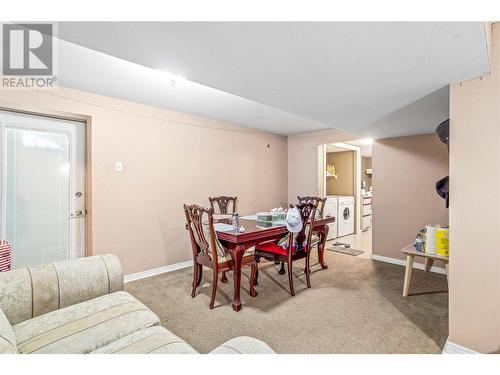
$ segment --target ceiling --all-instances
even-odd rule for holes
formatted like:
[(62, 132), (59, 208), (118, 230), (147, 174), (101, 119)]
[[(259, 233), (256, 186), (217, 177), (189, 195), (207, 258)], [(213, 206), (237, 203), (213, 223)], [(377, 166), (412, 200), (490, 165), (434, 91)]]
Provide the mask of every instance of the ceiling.
[(234, 95), (171, 75), (137, 64), (67, 42), (61, 40), (58, 44), (58, 82), (60, 86), (94, 93), (199, 116), (234, 123), (245, 127), (254, 128), (277, 134), (289, 134), (326, 128), (326, 126), (304, 118)]
[(346, 143), (357, 146), (360, 148), (360, 153), (362, 157), (372, 157), (372, 144), (365, 144), (360, 140), (362, 139), (357, 139), (359, 140), (350, 141)]
[[(328, 128), (337, 128), (353, 134), (380, 138), (429, 132), (448, 116), (448, 84), (487, 74), (489, 69), (484, 26), (482, 22), (448, 23), (309, 23), (280, 22), (258, 23), (232, 22), (63, 22), (58, 25), (59, 38), (86, 47), (86, 55), (99, 51), (99, 60), (87, 57), (93, 64), (79, 64), (83, 75), (64, 74), (61, 84), (102, 94), (122, 97), (134, 91), (135, 101), (162, 107), (219, 119), (286, 135)], [(146, 82), (127, 72), (126, 62), (153, 69), (168, 72), (187, 78), (194, 86), (185, 88), (187, 97), (190, 89), (198, 89), (198, 100), (179, 99), (176, 93), (171, 94), (163, 81), (151, 79)], [(92, 81), (88, 77), (100, 76)]]

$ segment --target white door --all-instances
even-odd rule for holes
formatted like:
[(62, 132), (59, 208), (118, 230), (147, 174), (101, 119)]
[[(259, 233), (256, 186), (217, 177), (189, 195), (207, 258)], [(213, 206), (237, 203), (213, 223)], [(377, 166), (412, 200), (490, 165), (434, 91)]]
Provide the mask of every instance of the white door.
[(13, 267), (17, 268), (25, 266), (81, 257), (85, 255), (85, 125), (80, 122), (0, 111), (1, 209), (0, 238), (6, 240), (12, 245)]

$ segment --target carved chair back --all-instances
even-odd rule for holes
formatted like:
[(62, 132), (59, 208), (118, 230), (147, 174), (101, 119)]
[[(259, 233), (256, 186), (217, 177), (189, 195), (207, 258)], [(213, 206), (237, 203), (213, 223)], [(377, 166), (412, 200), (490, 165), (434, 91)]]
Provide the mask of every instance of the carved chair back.
[(312, 196), (299, 196), (297, 197), (300, 204), (301, 203), (307, 202), (306, 203), (312, 202), (316, 204), (320, 216), (323, 216), (323, 213), (325, 205), (327, 198), (323, 198)]
[(213, 208), (205, 208), (201, 206), (193, 204), (194, 205), (188, 205), (184, 204), (184, 210), (190, 235), (194, 259), (201, 254), (208, 256), (216, 265), (218, 255), (216, 250), (214, 225), (213, 220)]
[(313, 231), (313, 226), (315, 215), (317, 208), (316, 204), (313, 202), (302, 202), (295, 206), (299, 210), (302, 223), (302, 227), (301, 231), (295, 234), (289, 236), (289, 249), (292, 249), (293, 244), (294, 240), (297, 244), (296, 251), (304, 248), (304, 244), (310, 244), (311, 242)]
[[(236, 207), (237, 197), (223, 196), (219, 196), (215, 197), (209, 197), (209, 200), (211, 208), (214, 209), (214, 212), (222, 214), (231, 214), (236, 212)], [(215, 206), (214, 208), (214, 203), (218, 204), (217, 205), (218, 211), (217, 210)]]

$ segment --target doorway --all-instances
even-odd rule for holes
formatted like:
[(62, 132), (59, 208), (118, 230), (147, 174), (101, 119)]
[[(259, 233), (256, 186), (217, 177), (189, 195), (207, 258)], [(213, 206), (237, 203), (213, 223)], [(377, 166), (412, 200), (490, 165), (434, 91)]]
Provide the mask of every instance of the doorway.
[(0, 238), (8, 241), (12, 247), (12, 267), (16, 268), (81, 257), (85, 255), (85, 246), (86, 230), (85, 225), (86, 207), (85, 175), (86, 171), (85, 144), (85, 123), (82, 122), (0, 110), (0, 155), (1, 211)]
[(327, 248), (339, 252), (363, 258), (370, 258), (372, 253), (371, 214), (372, 185), (371, 146), (371, 141), (363, 139), (345, 142), (320, 145), (319, 160), (320, 170), (318, 194), (327, 198), (326, 207), (330, 216), (335, 216), (336, 222), (330, 230), (328, 237)]

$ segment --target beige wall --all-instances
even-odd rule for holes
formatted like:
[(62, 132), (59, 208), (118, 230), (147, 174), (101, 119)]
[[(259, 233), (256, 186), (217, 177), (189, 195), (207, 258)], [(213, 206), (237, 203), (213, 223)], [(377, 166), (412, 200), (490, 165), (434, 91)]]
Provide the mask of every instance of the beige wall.
[(329, 143), (345, 142), (359, 138), (359, 136), (355, 136), (351, 134), (336, 130), (326, 130), (297, 135), (288, 137), (288, 201), (291, 202), (296, 202), (298, 195), (315, 195), (319, 194), (319, 188), (318, 174), (324, 173), (323, 169), (319, 169), (318, 163), (319, 153), (318, 146)]
[(499, 194), (500, 180), (500, 43), (500, 27), (493, 27), (491, 38), (491, 75), (451, 86), (450, 95), (450, 181), (451, 188), (450, 203), (450, 263), (449, 278), (450, 284), (449, 329), (449, 340), (456, 343), (480, 352), (500, 352), (500, 198)]
[(368, 190), (371, 185), (372, 187), (372, 175), (365, 174), (367, 169), (372, 169), (372, 158), (370, 157), (362, 157), (361, 160), (361, 180), (366, 182), (366, 187)]
[(326, 154), (326, 159), (327, 165), (335, 165), (336, 171), (337, 179), (329, 178), (326, 179), (326, 195), (343, 195), (352, 196), (354, 195), (355, 177), (355, 156), (354, 151), (341, 151), (339, 152), (331, 152)]
[(436, 194), (435, 187), (436, 181), (448, 175), (448, 153), (446, 147), (435, 134), (393, 138), (376, 141), (372, 147), (373, 177), (373, 192), (374, 196), (372, 205), (373, 215), (373, 254), (393, 258), (405, 259), (400, 250), (414, 239), (419, 230), (426, 224), (448, 224), (448, 211), (445, 207), (445, 201)]
[[(208, 205), (208, 195), (235, 194), (239, 199), (239, 211), (243, 214), (260, 211), (281, 205), (287, 200), (287, 138), (225, 123), (69, 89), (60, 89), (46, 92), (24, 91), (0, 91), (0, 105), (48, 113), (60, 112), (91, 117), (92, 137), (93, 242), (94, 254), (115, 253), (122, 260), (125, 273), (129, 274), (192, 259), (187, 233), (184, 229), (183, 203), (196, 203)], [(123, 161), (123, 172), (115, 173), (113, 167), (115, 161)]]

